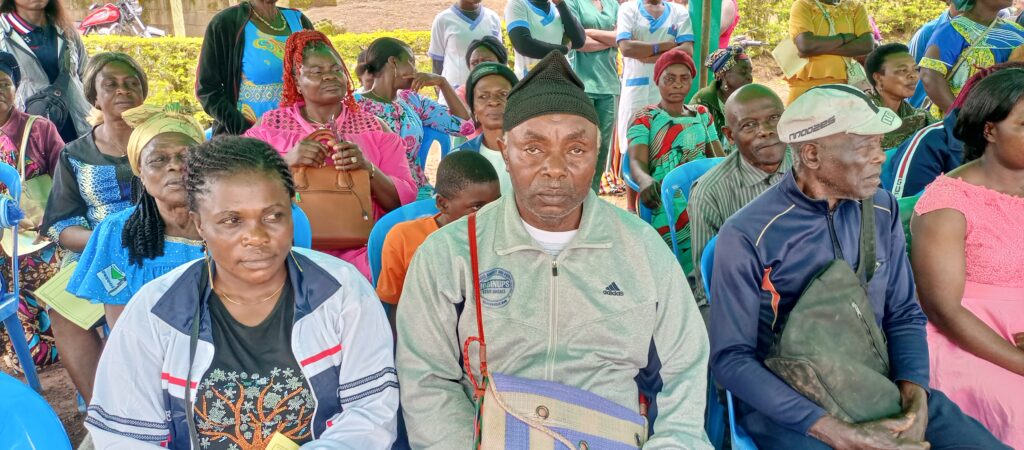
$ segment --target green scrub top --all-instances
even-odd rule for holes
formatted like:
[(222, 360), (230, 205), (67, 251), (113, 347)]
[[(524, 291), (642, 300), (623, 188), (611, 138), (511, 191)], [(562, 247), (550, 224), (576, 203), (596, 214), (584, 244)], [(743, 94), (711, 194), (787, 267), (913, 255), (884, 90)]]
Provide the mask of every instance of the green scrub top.
[[(572, 51), (570, 57), (573, 69), (584, 83), (586, 94), (603, 95), (618, 95), (620, 91), (620, 83), (617, 67), (617, 48), (613, 47), (602, 51), (590, 52)], [(569, 8), (579, 21), (584, 29), (594, 29), (608, 31), (615, 31), (619, 5), (618, 0), (601, 0), (602, 10), (597, 9), (592, 0), (565, 0)]]

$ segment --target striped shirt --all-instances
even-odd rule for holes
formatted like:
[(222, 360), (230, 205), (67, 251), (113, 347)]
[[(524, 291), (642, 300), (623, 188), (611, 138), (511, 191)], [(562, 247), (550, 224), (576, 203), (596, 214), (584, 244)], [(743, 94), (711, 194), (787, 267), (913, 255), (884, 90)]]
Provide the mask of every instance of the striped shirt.
[[(707, 242), (718, 233), (720, 228), (728, 218), (766, 190), (780, 181), (785, 173), (789, 171), (793, 165), (791, 151), (787, 148), (783, 162), (774, 173), (768, 174), (748, 163), (737, 150), (728, 155), (724, 161), (710, 170), (697, 180), (692, 190), (687, 209), (691, 226), (691, 249), (695, 268), (700, 267), (700, 260)], [(694, 270), (695, 282), (693, 286), (695, 299), (701, 306), (708, 304), (699, 270)]]

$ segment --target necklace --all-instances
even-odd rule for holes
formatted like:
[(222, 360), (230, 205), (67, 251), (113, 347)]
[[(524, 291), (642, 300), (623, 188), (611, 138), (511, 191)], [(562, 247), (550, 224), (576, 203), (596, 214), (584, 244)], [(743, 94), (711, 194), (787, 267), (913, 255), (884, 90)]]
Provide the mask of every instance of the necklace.
[(334, 124), (336, 120), (335, 118), (336, 116), (332, 114), (327, 120), (322, 122), (314, 120), (309, 112), (304, 107), (301, 112), (304, 119), (311, 124), (316, 126), (317, 128), (328, 129)]
[(368, 91), (363, 95), (373, 100), (380, 103), (391, 104), (395, 103), (395, 100), (386, 100), (382, 97), (372, 91)]
[(224, 293), (220, 292), (215, 289), (214, 290), (219, 296), (231, 303), (236, 305), (243, 306), (252, 306), (262, 304), (278, 296), (282, 291), (284, 287), (288, 282), (287, 279), (274, 293), (267, 297), (259, 301), (251, 303), (245, 303), (237, 301), (231, 298)]
[(253, 16), (254, 16), (262, 23), (270, 29), (276, 32), (284, 31), (287, 27), (287, 22), (284, 18), (283, 14), (275, 7), (277, 14), (274, 18), (275, 22), (279, 17), (281, 20), (281, 25), (276, 27), (266, 20), (254, 9), (252, 9)]

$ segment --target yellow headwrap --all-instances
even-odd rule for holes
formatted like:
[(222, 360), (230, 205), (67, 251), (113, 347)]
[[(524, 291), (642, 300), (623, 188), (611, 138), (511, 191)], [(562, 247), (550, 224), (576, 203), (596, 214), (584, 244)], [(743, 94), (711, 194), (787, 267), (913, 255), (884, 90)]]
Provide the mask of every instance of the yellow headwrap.
[(142, 149), (156, 136), (165, 133), (178, 133), (186, 135), (199, 143), (204, 141), (205, 134), (200, 124), (177, 103), (171, 103), (164, 107), (149, 105), (144, 105), (125, 111), (122, 115), (122, 119), (134, 129), (129, 139), (126, 152), (131, 168), (135, 175), (140, 175), (140, 162)]

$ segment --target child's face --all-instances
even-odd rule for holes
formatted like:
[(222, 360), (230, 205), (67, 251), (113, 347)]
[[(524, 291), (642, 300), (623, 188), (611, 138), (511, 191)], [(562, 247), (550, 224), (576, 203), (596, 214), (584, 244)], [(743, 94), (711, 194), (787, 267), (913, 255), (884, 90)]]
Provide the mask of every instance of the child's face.
[(499, 183), (495, 181), (487, 183), (476, 183), (467, 185), (464, 189), (450, 199), (439, 196), (440, 201), (438, 202), (442, 213), (447, 217), (447, 221), (451, 222), (471, 213), (475, 212), (484, 206), (500, 197), (500, 190)]

